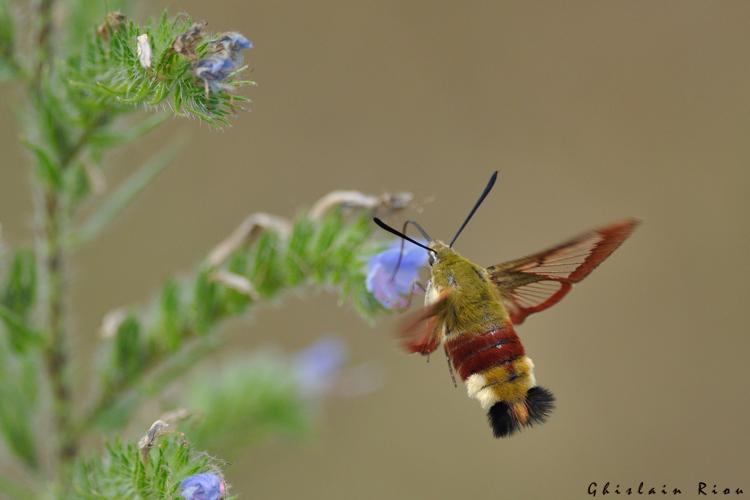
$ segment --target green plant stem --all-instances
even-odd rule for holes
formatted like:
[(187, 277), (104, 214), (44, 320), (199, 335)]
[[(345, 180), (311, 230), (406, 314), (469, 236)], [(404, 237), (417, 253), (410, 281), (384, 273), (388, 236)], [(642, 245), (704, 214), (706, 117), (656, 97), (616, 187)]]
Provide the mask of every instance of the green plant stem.
[(32, 83), (35, 93), (39, 94), (41, 91), (41, 82), (46, 68), (50, 66), (51, 60), (53, 55), (52, 46), (52, 36), (54, 27), (53, 22), (53, 11), (55, 0), (38, 0), (36, 10), (38, 17), (38, 30), (36, 36), (36, 46), (37, 52), (36, 63), (33, 72)]
[(44, 241), (46, 247), (44, 257), (45, 277), (47, 281), (47, 291), (45, 305), (48, 338), (44, 351), (45, 365), (51, 388), (53, 399), (52, 407), (53, 421), (56, 437), (56, 446), (55, 455), (58, 462), (58, 474), (63, 473), (67, 466), (76, 456), (78, 447), (72, 433), (72, 393), (70, 385), (69, 358), (67, 350), (66, 309), (64, 301), (66, 293), (65, 274), (66, 263), (63, 246), (64, 236), (64, 212), (59, 194), (49, 191), (45, 194), (44, 207)]
[[(62, 479), (76, 455), (78, 448), (72, 433), (72, 394), (69, 371), (69, 358), (67, 348), (66, 315), (65, 298), (67, 293), (65, 278), (66, 261), (63, 244), (65, 240), (65, 219), (64, 203), (60, 193), (46, 188), (40, 208), (42, 212), (42, 239), (40, 243), (46, 288), (43, 307), (45, 313), (47, 340), (43, 353), (46, 371), (52, 394), (52, 416), (55, 439), (55, 455), (58, 479)], [(55, 0), (38, 0), (36, 7), (38, 22), (36, 37), (36, 57), (31, 80), (29, 84), (32, 104), (39, 107), (42, 100), (43, 81), (52, 65), (54, 24), (53, 17)], [(76, 157), (85, 140), (76, 143), (75, 147), (60, 155), (62, 168)]]
[(60, 159), (61, 168), (64, 169), (76, 160), (88, 144), (92, 136), (96, 132), (109, 121), (110, 115), (108, 109), (100, 113), (85, 126), (78, 138), (70, 147)]

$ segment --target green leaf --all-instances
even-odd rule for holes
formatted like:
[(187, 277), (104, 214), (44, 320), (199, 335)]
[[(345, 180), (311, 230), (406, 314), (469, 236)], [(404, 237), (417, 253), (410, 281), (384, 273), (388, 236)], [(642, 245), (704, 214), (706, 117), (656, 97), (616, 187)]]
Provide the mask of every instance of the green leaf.
[(194, 321), (196, 333), (205, 334), (219, 317), (218, 285), (210, 280), (208, 275), (208, 271), (204, 271), (199, 273), (195, 280), (193, 300)]
[[(0, 429), (3, 434), (6, 444), (10, 450), (28, 466), (32, 468), (38, 468), (38, 460), (31, 426), (29, 422), (30, 416), (26, 410), (22, 398), (17, 392), (12, 390), (0, 389), (0, 393), (3, 403), (0, 407)], [(5, 380), (4, 384), (13, 383)]]
[(39, 392), (39, 376), (42, 371), (39, 360), (36, 356), (31, 355), (20, 357), (19, 361), (20, 365), (17, 378), (19, 388), (26, 397), (29, 407), (34, 407), (37, 401)]
[(265, 297), (271, 297), (276, 294), (283, 285), (283, 270), (279, 251), (280, 243), (278, 235), (268, 232), (261, 234), (251, 251), (250, 256), (252, 263), (249, 275), (250, 282), (254, 285), (258, 292)]
[[(41, 141), (50, 155), (55, 154), (59, 155), (63, 152), (72, 151), (72, 132), (76, 129), (70, 125), (79, 123), (80, 118), (72, 108), (71, 103), (66, 97), (64, 90), (58, 84), (56, 78), (50, 77), (42, 80), (41, 98), (35, 108), (37, 112), (37, 123)], [(55, 166), (58, 170), (64, 167), (62, 158), (58, 156), (55, 160)]]
[(0, 81), (23, 76), (24, 70), (19, 63), (16, 54), (16, 14), (13, 6), (9, 0), (0, 0)]
[(287, 281), (292, 285), (296, 285), (300, 284), (309, 272), (305, 265), (309, 260), (309, 252), (312, 239), (315, 233), (315, 227), (311, 220), (305, 216), (300, 216), (295, 222), (289, 240), (285, 257), (287, 274)]
[(131, 142), (147, 134), (165, 122), (169, 115), (165, 113), (157, 113), (152, 115), (148, 116), (139, 123), (122, 128), (113, 128), (101, 129), (92, 135), (90, 139), (92, 145), (104, 148), (111, 148), (123, 145)]
[(28, 250), (18, 250), (14, 256), (2, 294), (0, 298), (0, 303), (24, 319), (34, 304), (36, 298), (37, 282), (36, 264), (34, 252)]
[(31, 327), (18, 315), (11, 310), (4, 306), (0, 305), (0, 319), (4, 324), (9, 333), (9, 345), (17, 352), (25, 352), (28, 347), (32, 345), (40, 345), (43, 340), (43, 336), (37, 331)]
[(91, 191), (91, 185), (89, 177), (83, 164), (82, 165), (79, 161), (65, 172), (64, 177), (65, 191), (69, 193), (71, 204), (75, 205), (79, 203), (87, 197)]
[[(237, 315), (243, 312), (251, 302), (251, 300), (246, 293), (242, 293), (234, 289), (226, 287), (223, 289), (222, 300), (224, 305), (223, 310), (228, 315)], [(249, 260), (247, 252), (237, 252), (231, 256), (227, 265), (228, 271), (233, 274), (244, 277), (247, 273), (248, 262)]]
[(141, 336), (141, 325), (137, 318), (133, 315), (129, 315), (120, 325), (116, 334), (114, 344), (113, 374), (114, 380), (120, 383), (125, 380), (136, 375), (145, 362), (146, 353)]
[(27, 141), (23, 144), (34, 154), (36, 161), (36, 175), (45, 185), (54, 191), (60, 191), (63, 184), (61, 170), (47, 151), (39, 145)]
[(73, 238), (73, 243), (77, 245), (83, 244), (92, 240), (120, 213), (146, 188), (150, 182), (170, 164), (181, 147), (182, 141), (171, 143), (161, 150), (140, 167), (109, 196), (89, 219), (85, 221)]
[(319, 225), (311, 246), (310, 257), (312, 262), (313, 276), (318, 282), (325, 282), (328, 274), (328, 267), (326, 264), (329, 257), (328, 253), (333, 245), (343, 226), (343, 217), (340, 209), (336, 209), (328, 211)]
[[(28, 394), (27, 390), (36, 388), (24, 381), (28, 369), (24, 368), (25, 363), (34, 363), (17, 356), (10, 357), (4, 346), (0, 346), (0, 402), (0, 431), (8, 448), (30, 468), (38, 468), (38, 460), (34, 436), (33, 421), (33, 404), (36, 394)], [(19, 378), (19, 365), (22, 370)]]
[(161, 300), (161, 314), (160, 335), (165, 349), (169, 352), (173, 352), (181, 345), (184, 321), (181, 301), (179, 285), (173, 280), (169, 280), (164, 285), (162, 289)]
[(0, 80), (10, 79), (16, 75), (20, 69), (15, 54), (15, 21), (11, 5), (8, 0), (0, 0)]

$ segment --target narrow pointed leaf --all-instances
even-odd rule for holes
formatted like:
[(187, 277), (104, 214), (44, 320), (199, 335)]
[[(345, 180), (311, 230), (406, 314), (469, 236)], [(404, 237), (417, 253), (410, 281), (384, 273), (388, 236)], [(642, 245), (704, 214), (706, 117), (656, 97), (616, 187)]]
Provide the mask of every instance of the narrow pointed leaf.
[(48, 152), (38, 145), (30, 142), (25, 142), (26, 147), (32, 152), (36, 160), (36, 173), (40, 180), (47, 186), (55, 191), (59, 191), (61, 189), (63, 182), (62, 174), (58, 166), (51, 157)]
[(181, 146), (181, 141), (171, 143), (156, 154), (120, 185), (117, 190), (106, 199), (98, 209), (82, 226), (74, 238), (73, 243), (77, 245), (83, 244), (92, 240), (120, 213), (144, 190), (146, 186), (172, 162)]
[(5, 306), (0, 305), (0, 319), (4, 324), (9, 334), (9, 345), (17, 352), (25, 352), (28, 347), (34, 344), (38, 345), (42, 342), (43, 338), (41, 334), (26, 323), (25, 320)]

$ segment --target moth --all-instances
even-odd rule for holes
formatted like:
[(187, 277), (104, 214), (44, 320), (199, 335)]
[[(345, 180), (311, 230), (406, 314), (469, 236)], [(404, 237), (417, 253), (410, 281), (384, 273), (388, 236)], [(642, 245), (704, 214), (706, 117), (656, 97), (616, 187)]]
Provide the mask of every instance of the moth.
[[(549, 390), (537, 385), (534, 375), (534, 366), (515, 330), (529, 315), (551, 308), (569, 293), (574, 284), (584, 279), (631, 235), (639, 221), (629, 218), (595, 229), (549, 249), (518, 259), (485, 268), (458, 254), (452, 246), (495, 184), (498, 172), (494, 172), (481, 195), (449, 244), (433, 239), (416, 221), (407, 221), (400, 232), (377, 218), (373, 219), (380, 227), (428, 251), (431, 276), (425, 288), (425, 306), (406, 318), (400, 330), (404, 348), (409, 352), (429, 355), (442, 345), (452, 374), (456, 372), (465, 385), (469, 397), (477, 400), (486, 412), (495, 437), (506, 437), (525, 427), (544, 422), (554, 407), (555, 398)], [(423, 244), (404, 234), (411, 223), (429, 243)]]

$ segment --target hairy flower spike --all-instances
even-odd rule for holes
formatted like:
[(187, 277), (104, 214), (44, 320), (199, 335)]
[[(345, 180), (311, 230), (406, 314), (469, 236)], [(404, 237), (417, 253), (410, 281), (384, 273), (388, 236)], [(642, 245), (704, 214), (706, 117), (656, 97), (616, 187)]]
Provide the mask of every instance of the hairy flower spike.
[[(384, 245), (372, 240), (371, 212), (375, 209), (385, 212), (398, 209), (411, 197), (407, 194), (374, 196), (352, 192), (325, 195), (307, 214), (302, 214), (293, 220), (261, 213), (251, 214), (223, 241), (209, 255), (202, 265), (183, 281), (167, 283), (161, 295), (148, 309), (157, 313), (134, 312), (124, 318), (114, 316), (105, 330), (112, 331), (106, 359), (111, 360), (101, 371), (101, 396), (85, 417), (86, 422), (109, 428), (121, 428), (146, 399), (148, 391), (139, 390), (147, 385), (152, 394), (155, 381), (149, 376), (179, 353), (190, 353), (196, 342), (204, 346), (202, 338), (211, 339), (222, 322), (248, 312), (258, 302), (278, 296), (282, 291), (312, 286), (338, 290), (342, 300), (347, 299), (362, 316), (369, 319), (383, 312), (383, 307), (366, 285), (367, 259)], [(290, 384), (288, 388), (296, 396), (318, 392), (327, 395), (360, 393), (370, 390), (377, 382), (366, 369), (349, 377), (338, 375), (337, 370), (344, 355), (335, 342), (324, 342), (317, 354), (300, 353), (298, 369), (285, 365), (285, 376), (301, 383)], [(290, 407), (288, 424), (295, 428), (303, 417)], [(175, 370), (159, 380), (157, 384), (167, 384), (183, 372)], [(120, 414), (112, 415), (105, 410), (111, 405), (124, 408)], [(192, 354), (185, 357), (185, 371), (194, 364)], [(407, 246), (409, 253), (405, 265), (410, 266), (412, 246)], [(241, 386), (236, 393), (245, 394)]]
[[(92, 109), (103, 106), (107, 119), (96, 125), (104, 135), (108, 134), (114, 117), (146, 107), (150, 109), (169, 108), (177, 115), (194, 117), (214, 126), (228, 125), (230, 117), (236, 113), (248, 99), (235, 93), (235, 88), (254, 84), (235, 76), (241, 71), (239, 52), (250, 43), (239, 34), (214, 33), (208, 34), (205, 23), (195, 23), (186, 15), (171, 17), (165, 13), (158, 18), (140, 24), (119, 14), (109, 14), (99, 28), (96, 40), (90, 39), (67, 58), (56, 75), (56, 81), (65, 89), (65, 95), (51, 102), (56, 108), (47, 110), (47, 116), (55, 116), (55, 126), (65, 131), (71, 122), (85, 124)], [(71, 131), (67, 141), (73, 141), (81, 132)], [(91, 136), (91, 142), (99, 142), (99, 130)], [(221, 44), (212, 41), (223, 39), (228, 38)], [(112, 142), (101, 139), (102, 144)], [(62, 107), (63, 102), (72, 104)]]
[(180, 494), (184, 500), (219, 500), (223, 498), (226, 492), (226, 487), (222, 478), (218, 475), (214, 473), (201, 473), (190, 476), (182, 481), (180, 485)]
[[(399, 266), (399, 255), (402, 241), (394, 241), (387, 249), (371, 257), (367, 266), (366, 288), (386, 308), (392, 309), (409, 307), (408, 297), (414, 284), (417, 280), (420, 268), (426, 265), (428, 256), (425, 250), (411, 243), (404, 241), (404, 252)], [(398, 264), (398, 273), (396, 268)]]

